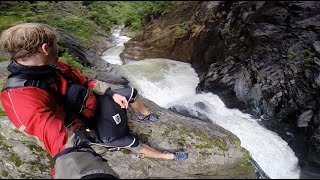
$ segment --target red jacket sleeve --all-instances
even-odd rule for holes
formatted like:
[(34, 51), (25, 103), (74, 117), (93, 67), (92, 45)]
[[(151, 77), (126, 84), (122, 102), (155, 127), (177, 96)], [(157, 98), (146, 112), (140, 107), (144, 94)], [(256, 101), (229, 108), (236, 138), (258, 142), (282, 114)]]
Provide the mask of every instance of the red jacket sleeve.
[(37, 144), (41, 146), (52, 156), (65, 149), (70, 144), (72, 144), (73, 138), (70, 138), (73, 133), (68, 132), (65, 128), (63, 122), (65, 115), (63, 110), (63, 106), (58, 106), (55, 99), (52, 97), (44, 90), (32, 87), (21, 87), (23, 88), (18, 88), (6, 90), (1, 93), (1, 98), (4, 109), (9, 119), (15, 126), (26, 134), (34, 138)]
[(97, 81), (97, 80), (86, 77), (82, 75), (80, 71), (73, 67), (59, 60), (59, 61), (56, 62), (56, 64), (62, 71), (63, 72), (67, 75), (73, 80), (78, 83), (82, 85), (84, 85), (90, 88), (91, 89), (93, 89), (94, 86)]

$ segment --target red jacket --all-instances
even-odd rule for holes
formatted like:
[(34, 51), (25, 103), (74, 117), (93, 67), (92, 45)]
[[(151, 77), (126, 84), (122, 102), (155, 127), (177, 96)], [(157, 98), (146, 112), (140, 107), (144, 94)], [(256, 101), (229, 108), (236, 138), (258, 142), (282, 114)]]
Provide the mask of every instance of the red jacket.
[[(74, 135), (73, 131), (80, 122), (81, 120), (77, 119), (76, 123), (69, 129), (65, 128), (63, 122), (67, 113), (64, 112), (64, 107), (63, 100), (59, 97), (42, 89), (28, 86), (30, 87), (23, 87), (8, 89), (4, 90), (1, 94), (1, 98), (4, 109), (11, 122), (20, 130), (29, 136), (34, 137), (35, 141), (47, 151), (52, 157), (66, 148), (74, 146)], [(92, 89), (97, 81), (97, 80), (87, 78), (80, 74), (78, 70), (58, 60), (56, 64), (64, 73), (64, 74), (74, 82), (88, 87)], [(57, 79), (55, 84), (51, 85), (51, 88), (63, 95), (66, 93), (67, 87), (67, 80), (61, 75), (57, 73), (56, 75)], [(91, 90), (91, 95), (87, 101), (86, 108), (83, 113), (87, 116), (92, 116), (95, 109), (95, 98)]]

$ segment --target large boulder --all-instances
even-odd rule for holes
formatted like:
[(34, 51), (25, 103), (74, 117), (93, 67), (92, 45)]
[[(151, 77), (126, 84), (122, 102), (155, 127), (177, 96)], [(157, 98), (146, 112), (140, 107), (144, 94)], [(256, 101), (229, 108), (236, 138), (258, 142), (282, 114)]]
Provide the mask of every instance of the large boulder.
[[(156, 122), (150, 122), (138, 121), (135, 113), (131, 110), (127, 111), (132, 124), (132, 130), (143, 142), (160, 151), (167, 150), (173, 151), (181, 149), (189, 152), (189, 157), (186, 161), (180, 162), (147, 158), (139, 158), (137, 155), (125, 150), (115, 151), (108, 151), (98, 146), (92, 146), (96, 151), (102, 155), (121, 178), (226, 178), (235, 178), (252, 179), (256, 178), (255, 170), (252, 164), (248, 162), (249, 154), (246, 150), (241, 147), (239, 140), (236, 136), (222, 128), (214, 124), (186, 117), (176, 114), (169, 110), (160, 107), (147, 99), (143, 99), (147, 106), (154, 112), (160, 116), (160, 121)], [(17, 131), (6, 117), (0, 117), (0, 130), (1, 134), (0, 145), (1, 150), (0, 157), (1, 159), (0, 166), (1, 171), (0, 178), (49, 178), (50, 168), (53, 167), (52, 160), (47, 154), (32, 143), (30, 138)]]

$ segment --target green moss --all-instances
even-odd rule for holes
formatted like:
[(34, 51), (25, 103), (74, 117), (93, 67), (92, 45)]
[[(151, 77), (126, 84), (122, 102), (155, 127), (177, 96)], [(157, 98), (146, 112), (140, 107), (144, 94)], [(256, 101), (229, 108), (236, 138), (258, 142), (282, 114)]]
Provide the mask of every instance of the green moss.
[(191, 28), (189, 24), (183, 23), (184, 24), (180, 24), (176, 27), (178, 27), (178, 29), (175, 33), (175, 38), (182, 38), (188, 33)]
[[(213, 137), (209, 137), (204, 131), (191, 129), (190, 127), (185, 126), (181, 126), (179, 129), (180, 133), (179, 134), (187, 136), (192, 138), (197, 137), (199, 138), (198, 144), (193, 145), (197, 148), (201, 148), (200, 149), (217, 147), (222, 150), (225, 151), (229, 148), (227, 148), (227, 143), (224, 141), (218, 138)], [(183, 142), (186, 143), (186, 141)]]
[(49, 162), (50, 167), (54, 167), (54, 161), (48, 153), (44, 152), (45, 153), (40, 154), (37, 156), (37, 160), (33, 161), (30, 162), (31, 166), (32, 164), (32, 168), (34, 171), (38, 170), (42, 172), (43, 172), (47, 171), (49, 167), (45, 165), (40, 164), (40, 163), (44, 156), (48, 156), (47, 157), (49, 161), (48, 164)]
[(303, 58), (303, 62), (305, 65), (309, 65), (313, 63), (314, 61), (315, 53), (313, 52), (309, 49), (306, 49), (302, 51)]
[[(45, 172), (47, 169), (48, 171), (48, 167), (43, 165), (39, 165), (37, 166), (40, 172)], [(41, 161), (39, 158), (39, 163)]]
[(14, 162), (15, 166), (19, 167), (22, 163), (21, 159), (17, 156), (13, 154), (11, 154), (8, 159), (13, 162)]
[(133, 152), (129, 151), (131, 150), (125, 149), (120, 150), (123, 152), (121, 153), (127, 154), (131, 154)]
[(179, 24), (178, 26), (182, 31), (186, 31), (185, 32), (190, 30), (191, 28), (189, 24), (183, 23), (181, 24)]
[(240, 144), (240, 141), (236, 139), (231, 139), (232, 145), (233, 143), (236, 147), (236, 148), (240, 150), (243, 149)]
[(244, 154), (242, 159), (239, 164), (239, 166), (243, 168), (247, 166), (249, 161), (250, 155), (249, 151), (248, 151), (242, 147), (241, 148), (241, 144), (239, 140), (235, 139), (231, 139), (231, 141), (235, 146), (238, 149)]
[(4, 143), (1, 149), (1, 150), (5, 151), (9, 151), (9, 146), (8, 146), (5, 144)]
[(164, 136), (168, 136), (168, 134), (174, 131), (178, 131), (179, 136), (177, 139), (177, 144), (180, 146), (184, 147), (188, 145), (187, 142), (187, 140), (183, 137), (188, 137), (193, 138), (197, 137), (198, 139), (198, 144), (194, 144), (191, 146), (193, 146), (200, 149), (210, 148), (217, 147), (220, 149), (224, 151), (228, 150), (226, 142), (218, 138), (214, 137), (210, 137), (204, 132), (200, 130), (196, 130), (184, 125), (178, 128), (174, 125), (173, 125), (169, 127), (161, 134)]
[(291, 49), (290, 49), (287, 54), (287, 56), (289, 59), (293, 59), (296, 55), (296, 53)]
[(208, 139), (203, 139), (201, 143), (203, 144), (198, 144), (194, 146), (197, 148), (203, 149), (206, 148), (210, 148), (217, 147), (222, 150), (225, 151), (227, 150), (227, 146), (226, 142), (223, 142), (225, 141), (218, 139), (220, 138), (206, 138)]
[(240, 167), (246, 167), (247, 166), (249, 161), (250, 155), (249, 151), (245, 150), (244, 151), (243, 150), (244, 154), (242, 159), (240, 163), (239, 162)]
[(17, 129), (12, 130), (16, 133), (22, 133)]
[(203, 156), (209, 156), (213, 154), (211, 153), (210, 153), (207, 151), (200, 151), (199, 154), (201, 154)]
[(1, 173), (2, 178), (3, 177), (7, 177), (9, 175), (8, 171), (2, 170)]
[(38, 179), (38, 177), (36, 177), (28, 173), (29, 174), (25, 173), (27, 174), (21, 174), (20, 177), (24, 179)]
[[(5, 82), (5, 79), (1, 79), (3, 80), (0, 80), (0, 90), (1, 90)], [(1, 100), (1, 99), (0, 98), (0, 100)]]
[(178, 139), (178, 145), (182, 147), (185, 147), (186, 145), (186, 140), (182, 137)]
[(2, 116), (6, 116), (6, 113), (0, 109), (0, 118)]
[(47, 153), (45, 152), (47, 156), (48, 160), (49, 158), (49, 163), (50, 167), (54, 167), (55, 163), (54, 159)]
[(162, 136), (167, 136), (169, 133), (174, 131), (177, 130), (177, 126), (173, 125), (170, 125), (162, 134)]
[(7, 61), (7, 59), (3, 57), (0, 57), (0, 62)]
[(143, 143), (148, 143), (150, 135), (148, 134), (140, 133), (135, 134), (137, 135), (142, 142)]
[(200, 144), (195, 145), (195, 147), (202, 149), (205, 148), (210, 148), (217, 147), (222, 150), (225, 151), (227, 151), (228, 150), (226, 142), (218, 138), (214, 137), (209, 137), (205, 132), (198, 130), (196, 130), (195, 133), (197, 135), (200, 137)]
[(35, 150), (37, 152), (43, 152), (44, 150), (39, 146), (32, 144), (28, 144), (30, 145), (26, 145), (28, 146), (30, 150)]

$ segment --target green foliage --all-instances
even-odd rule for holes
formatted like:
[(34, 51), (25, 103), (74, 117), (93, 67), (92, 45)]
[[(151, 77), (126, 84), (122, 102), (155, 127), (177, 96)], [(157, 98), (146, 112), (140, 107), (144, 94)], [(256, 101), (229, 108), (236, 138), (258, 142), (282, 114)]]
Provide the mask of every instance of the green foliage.
[(3, 147), (0, 149), (7, 152), (9, 151), (9, 146), (7, 144), (3, 143)]
[(131, 154), (131, 151), (127, 149), (122, 149), (121, 151), (125, 154)]
[(202, 150), (204, 151), (200, 151), (199, 154), (201, 154), (203, 156), (211, 156), (213, 154), (208, 152), (208, 151)]
[[(173, 2), (161, 1), (90, 1), (74, 2), (74, 8), (68, 5), (60, 5), (69, 2), (43, 1), (2, 1), (0, 5), (0, 32), (16, 24), (27, 22), (33, 22), (46, 23), (56, 28), (60, 28), (73, 35), (84, 47), (90, 47), (93, 43), (93, 36), (98, 33), (105, 35), (108, 35), (115, 25), (124, 24), (134, 30), (141, 30), (143, 27), (141, 20), (149, 13), (153, 11), (163, 12), (168, 9)], [(100, 32), (96, 32), (98, 28)]]
[(144, 143), (148, 143), (150, 135), (149, 134), (139, 133), (134, 134), (137, 135), (143, 144)]
[(52, 3), (44, 2), (35, 2), (31, 4), (30, 3), (26, 1), (12, 2), (7, 1), (2, 3), (1, 2), (0, 9), (1, 13), (0, 22), (0, 30), (3, 30), (8, 28), (14, 25), (19, 23), (32, 22), (46, 23), (50, 22), (50, 17), (52, 17), (52, 15), (54, 7)]
[(2, 170), (1, 173), (2, 178), (3, 177), (7, 177), (9, 175), (8, 171)]
[(303, 58), (303, 62), (305, 65), (309, 65), (313, 63), (314, 61), (315, 53), (313, 52), (309, 49), (306, 49), (302, 51), (302, 53), (304, 60)]
[(91, 41), (93, 33), (93, 29), (97, 27), (91, 25), (86, 18), (80, 15), (80, 13), (73, 12), (70, 16), (66, 11), (65, 14), (58, 12), (58, 8), (56, 3), (51, 2), (39, 1), (35, 1), (31, 3), (27, 1), (25, 2), (7, 2), (0, 5), (1, 16), (0, 19), (0, 31), (8, 28), (16, 24), (30, 22), (45, 23), (50, 25), (56, 28), (60, 28), (64, 30), (72, 35), (83, 45), (87, 47), (94, 43)]
[(142, 26), (141, 22), (137, 21), (135, 21), (131, 23), (131, 29), (135, 31), (139, 30), (143, 28), (143, 24)]
[(133, 30), (141, 30), (143, 27), (141, 20), (149, 13), (153, 11), (163, 12), (171, 3), (166, 1), (94, 1), (87, 6), (90, 12), (88, 18), (90, 19), (100, 26), (107, 28), (111, 26), (111, 25), (124, 24), (129, 27)]
[(185, 31), (189, 31), (191, 27), (190, 26), (190, 25), (186, 23), (183, 23), (178, 25), (181, 30)]
[(15, 166), (19, 167), (22, 163), (21, 159), (16, 155), (12, 154), (11, 154), (8, 159), (13, 162), (14, 162)]
[(77, 38), (82, 45), (89, 46), (92, 44), (91, 38), (93, 31), (90, 26), (90, 25), (87, 21), (80, 17), (74, 16), (69, 16), (64, 18), (59, 21), (53, 22), (53, 23), (55, 26), (64, 30), (72, 35)]
[(245, 149), (241, 147), (241, 145), (240, 141), (235, 139), (231, 139), (231, 141), (236, 147), (238, 149), (242, 152), (243, 152), (243, 156), (242, 159), (239, 164), (242, 168), (246, 167), (249, 161), (249, 159), (251, 156), (250, 157), (250, 152)]
[[(0, 82), (0, 90), (1, 90), (5, 82), (5, 79), (1, 79)], [(1, 101), (1, 96), (0, 99)]]
[(0, 109), (0, 118), (2, 116), (6, 116), (6, 113)]
[(287, 56), (289, 59), (293, 59), (296, 55), (296, 54), (292, 49), (288, 51)]
[(0, 57), (0, 62), (6, 61), (9, 60), (3, 57)]
[(62, 61), (74, 67), (80, 71), (81, 71), (82, 74), (88, 77), (94, 78), (95, 77), (97, 73), (89, 68), (84, 66), (80, 63), (78, 62), (78, 58), (74, 57), (67, 51), (66, 51), (58, 58)]

